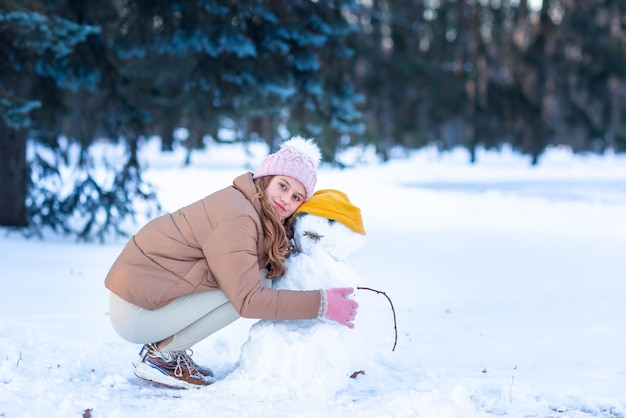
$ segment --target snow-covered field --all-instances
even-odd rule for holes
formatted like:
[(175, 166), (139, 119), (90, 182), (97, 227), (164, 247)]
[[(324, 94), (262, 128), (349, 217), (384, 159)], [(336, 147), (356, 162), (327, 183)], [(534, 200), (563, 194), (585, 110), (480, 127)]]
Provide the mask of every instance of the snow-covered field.
[[(350, 258), (364, 285), (386, 292), (395, 307), (398, 335), (396, 348), (392, 310), (384, 296), (365, 291), (356, 292), (361, 307), (351, 334), (357, 348), (353, 355), (363, 373), (350, 381), (346, 389), (330, 396), (323, 390), (302, 390), (291, 379), (252, 383), (237, 371), (241, 347), (253, 322), (243, 318), (194, 347), (194, 360), (215, 370), (217, 383), (199, 390), (173, 390), (146, 383), (133, 376), (131, 360), (140, 347), (124, 341), (113, 332), (108, 319), (108, 292), (103, 285), (104, 275), (124, 244), (125, 238), (101, 244), (77, 243), (68, 238), (49, 236), (43, 241), (27, 239), (0, 229), (0, 417), (175, 417), (179, 416), (256, 417), (626, 417), (626, 156), (573, 156), (565, 149), (549, 149), (538, 167), (529, 167), (528, 159), (508, 152), (480, 152), (478, 165), (470, 166), (462, 150), (440, 155), (432, 148), (379, 164), (367, 150), (352, 150), (343, 157), (347, 163), (358, 162), (356, 167), (342, 171), (322, 165), (317, 187), (342, 189), (362, 211), (367, 232), (367, 244)], [(244, 170), (254, 170), (268, 150), (256, 144), (245, 152), (236, 146), (211, 146), (205, 153), (193, 155), (193, 167), (182, 168), (183, 152), (159, 156), (157, 143), (151, 143), (143, 150), (148, 179), (156, 185), (165, 211), (174, 210), (226, 185)]]

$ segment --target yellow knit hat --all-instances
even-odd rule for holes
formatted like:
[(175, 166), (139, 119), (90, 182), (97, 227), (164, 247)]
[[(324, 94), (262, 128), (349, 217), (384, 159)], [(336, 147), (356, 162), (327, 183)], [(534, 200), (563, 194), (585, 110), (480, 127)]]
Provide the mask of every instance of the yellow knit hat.
[(346, 194), (338, 190), (332, 189), (326, 189), (315, 192), (311, 198), (303, 203), (297, 210), (297, 212), (304, 212), (340, 222), (355, 232), (365, 235), (365, 231), (361, 215), (360, 209), (352, 204)]

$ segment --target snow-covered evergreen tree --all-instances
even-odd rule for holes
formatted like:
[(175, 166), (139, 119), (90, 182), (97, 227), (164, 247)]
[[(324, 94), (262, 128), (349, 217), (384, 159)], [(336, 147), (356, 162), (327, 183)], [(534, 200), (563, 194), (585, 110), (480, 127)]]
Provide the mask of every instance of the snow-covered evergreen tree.
[(55, 88), (73, 88), (87, 82), (86, 78), (72, 70), (67, 58), (78, 43), (84, 42), (87, 37), (98, 32), (97, 26), (82, 25), (55, 15), (48, 16), (39, 12), (22, 10), (12, 5), (13, 2), (4, 2), (0, 8), (0, 115), (0, 182), (3, 186), (0, 190), (0, 225), (23, 226), (28, 223), (26, 202), (28, 178), (28, 170), (26, 164), (26, 141), (28, 132), (38, 129), (42, 130), (42, 126), (33, 121), (33, 113), (43, 106), (45, 91), (44, 84)]

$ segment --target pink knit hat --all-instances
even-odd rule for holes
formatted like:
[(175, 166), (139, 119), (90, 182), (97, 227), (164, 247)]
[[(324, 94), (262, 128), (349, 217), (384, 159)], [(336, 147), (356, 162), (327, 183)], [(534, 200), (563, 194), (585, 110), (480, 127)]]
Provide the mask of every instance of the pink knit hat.
[(313, 194), (317, 178), (317, 167), (321, 157), (321, 153), (316, 143), (310, 139), (305, 139), (299, 136), (295, 136), (281, 144), (280, 150), (268, 156), (263, 162), (260, 167), (253, 176), (254, 179), (265, 176), (272, 175), (282, 175), (292, 177), (301, 182), (305, 189), (307, 201)]

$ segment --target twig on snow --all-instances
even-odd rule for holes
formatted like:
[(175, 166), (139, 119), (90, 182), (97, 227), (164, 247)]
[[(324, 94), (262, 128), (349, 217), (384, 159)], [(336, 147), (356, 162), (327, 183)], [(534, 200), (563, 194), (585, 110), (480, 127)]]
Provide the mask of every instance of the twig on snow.
[(393, 303), (392, 302), (388, 295), (383, 291), (378, 290), (367, 287), (357, 287), (358, 290), (367, 290), (375, 292), (375, 293), (384, 295), (386, 297), (390, 304), (393, 315), (394, 327), (395, 336), (392, 351), (395, 351), (398, 336), (397, 327), (396, 315)]

